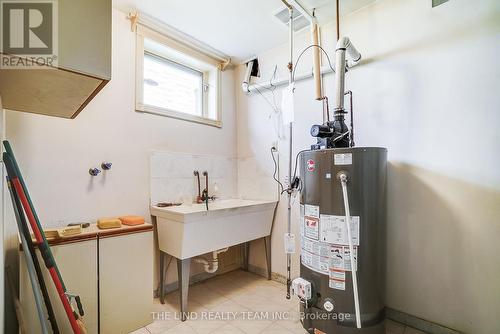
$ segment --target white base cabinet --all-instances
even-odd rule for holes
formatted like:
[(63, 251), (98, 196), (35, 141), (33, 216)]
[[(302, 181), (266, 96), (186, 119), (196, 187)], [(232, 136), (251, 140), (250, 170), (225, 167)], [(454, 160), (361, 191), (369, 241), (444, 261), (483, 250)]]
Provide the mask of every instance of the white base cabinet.
[(100, 316), (100, 334), (128, 333), (144, 326), (152, 322), (151, 316), (153, 296), (153, 233), (138, 233), (126, 235), (119, 237), (107, 237), (99, 240), (99, 294)]
[[(77, 238), (50, 246), (68, 292), (80, 295), (85, 313), (83, 319), (89, 334), (125, 334), (152, 323), (153, 289), (153, 238), (152, 225), (136, 229), (126, 227), (115, 230), (95, 231), (95, 234), (89, 233), (82, 235), (81, 241)], [(24, 257), (21, 250), (20, 255), (20, 299), (29, 334), (42, 333)], [(44, 265), (40, 255), (37, 251), (47, 287), (61, 333), (72, 333), (70, 325), (49, 274)]]
[[(83, 320), (89, 333), (98, 333), (98, 311), (97, 256), (97, 239), (93, 239), (74, 243), (55, 245), (51, 246), (52, 253), (62, 276), (68, 292), (76, 294), (80, 296), (85, 313)], [(20, 251), (20, 299), (28, 333), (41, 333), (41, 328), (39, 320), (30, 280), (27, 272), (24, 254)], [(60, 333), (72, 333), (72, 329), (54, 285), (49, 273), (45, 266), (39, 251), (37, 249), (38, 260), (43, 273), (44, 279), (56, 317)]]

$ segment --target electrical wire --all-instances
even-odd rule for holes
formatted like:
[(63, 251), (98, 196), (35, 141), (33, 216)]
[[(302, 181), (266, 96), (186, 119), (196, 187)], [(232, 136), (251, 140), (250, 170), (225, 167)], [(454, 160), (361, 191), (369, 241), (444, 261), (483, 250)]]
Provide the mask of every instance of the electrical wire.
[(304, 53), (309, 49), (315, 47), (319, 48), (325, 55), (327, 59), (330, 68), (334, 73), (335, 71), (335, 70), (332, 65), (330, 58), (327, 52), (319, 45), (312, 44), (305, 48), (299, 55), (296, 62), (292, 72), (292, 82), (296, 81), (295, 80), (295, 72), (299, 62)]
[[(274, 166), (273, 179), (278, 183), (278, 187), (279, 187), (278, 191), (282, 191), (280, 193), (281, 195), (284, 188), (283, 184), (279, 181), (279, 177), (276, 176), (279, 170), (279, 166), (274, 155), (274, 152), (278, 152), (274, 146), (272, 147), (271, 148), (271, 155), (273, 160)], [(279, 196), (273, 211), (273, 217), (271, 227), (271, 236), (272, 234), (274, 229), (276, 218), (278, 207), (281, 200), (280, 196)]]
[[(264, 85), (254, 84), (254, 86), (256, 90), (261, 96), (269, 105), (273, 110), (275, 113), (279, 113), (280, 109), (276, 101), (276, 96), (275, 91), (278, 87), (273, 84), (273, 80), (275, 80), (277, 74), (277, 70), (278, 66), (276, 64), (272, 75), (269, 80), (269, 84), (270, 88), (269, 88)], [(259, 88), (259, 87), (267, 90), (272, 93), (272, 102), (268, 99), (267, 99)]]
[(276, 64), (272, 75), (269, 81), (270, 88), (265, 87), (268, 90), (272, 93), (273, 98), (273, 102), (276, 107), (276, 109), (280, 109), (277, 106), (275, 90), (278, 88), (274, 85), (273, 84), (273, 80), (277, 79), (276, 78), (278, 66)]
[(280, 188), (280, 194), (282, 194), (284, 189), (284, 187), (283, 185), (276, 176), (278, 169), (278, 165), (274, 155), (274, 152), (276, 152), (276, 148), (272, 146), (271, 151), (271, 155), (273, 160), (274, 166), (273, 178), (278, 184)]
[[(271, 82), (275, 79), (277, 72), (277, 65), (275, 65), (275, 68), (269, 82), (270, 88), (268, 88), (263, 85), (254, 84), (255, 89), (272, 109), (275, 113), (279, 113), (280, 109), (277, 105), (275, 95), (275, 91), (277, 87)], [(295, 72), (298, 66), (298, 64), (305, 52), (310, 49), (315, 47), (320, 49), (325, 55), (327, 59), (330, 68), (334, 73), (335, 71), (332, 65), (331, 60), (328, 54), (324, 48), (319, 45), (313, 44), (303, 49), (297, 58), (297, 61), (296, 61), (292, 71), (292, 82), (296, 81), (295, 80)], [(273, 95), (273, 103), (267, 99), (259, 88), (260, 87), (269, 90)]]
[[(274, 112), (268, 115), (270, 120), (274, 118), (274, 124), (275, 132), (278, 138), (281, 139), (283, 138), (282, 129), (280, 126), (281, 122), (281, 109), (277, 102), (276, 97), (276, 92), (277, 86), (273, 84), (273, 81), (276, 80), (278, 65), (275, 65), (273, 73), (269, 80), (269, 84), (270, 88), (266, 87), (266, 85), (254, 84), (255, 89), (257, 92), (264, 100), (269, 106), (272, 110)], [(264, 89), (272, 94), (272, 100), (268, 99), (263, 93), (262, 89)]]
[(259, 94), (267, 103), (275, 113), (279, 113), (280, 111), (279, 107), (275, 104), (274, 104), (266, 98), (262, 92), (258, 89), (257, 85), (255, 85), (255, 88), (256, 90)]
[[(273, 73), (269, 81), (270, 88), (265, 87), (264, 85), (254, 84), (253, 85), (258, 93), (266, 102), (272, 109), (275, 113), (279, 113), (280, 109), (276, 102), (275, 91), (277, 87), (271, 82), (275, 79), (277, 72), (277, 66), (276, 64)], [(308, 46), (303, 50), (301, 52), (298, 57), (294, 67), (292, 71), (292, 82), (296, 81), (295, 80), (295, 72), (298, 64), (301, 58), (305, 52), (311, 48), (316, 47), (320, 49), (325, 55), (327, 59), (330, 68), (334, 73), (335, 71), (332, 65), (331, 60), (328, 54), (324, 48), (319, 45), (312, 44)], [(266, 98), (262, 92), (258, 87), (266, 89), (272, 93), (273, 97), (273, 102)]]
[[(305, 149), (300, 151), (296, 154), (295, 160), (295, 164), (293, 176), (292, 180), (289, 180), (289, 187), (286, 189), (282, 190), (281, 194), (283, 194), (285, 192), (291, 193), (293, 190), (292, 185), (297, 176), (298, 158), (301, 153), (309, 151), (309, 149)], [(301, 181), (299, 179), (299, 185), (301, 185)]]

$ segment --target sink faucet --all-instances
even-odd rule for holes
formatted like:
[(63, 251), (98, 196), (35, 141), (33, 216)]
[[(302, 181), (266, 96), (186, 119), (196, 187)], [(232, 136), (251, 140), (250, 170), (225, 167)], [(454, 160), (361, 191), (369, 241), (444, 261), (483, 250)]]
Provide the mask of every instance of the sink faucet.
[(194, 174), (197, 178), (198, 194), (196, 198), (196, 203), (200, 204), (204, 202), (205, 202), (208, 211), (208, 201), (211, 200), (215, 200), (217, 196), (209, 196), (209, 185), (208, 172), (206, 171), (203, 172), (203, 176), (205, 177), (205, 188), (202, 192), (201, 190), (200, 179), (199, 171), (195, 170)]
[(195, 169), (194, 174), (197, 178), (197, 186), (198, 194), (196, 198), (196, 202), (198, 203), (202, 203), (203, 201), (201, 194), (201, 190), (200, 181), (199, 171)]
[(201, 198), (202, 201), (205, 201), (207, 210), (208, 211), (209, 190), (209, 184), (208, 173), (209, 172), (205, 171), (203, 172), (203, 176), (205, 176), (205, 188), (202, 193)]

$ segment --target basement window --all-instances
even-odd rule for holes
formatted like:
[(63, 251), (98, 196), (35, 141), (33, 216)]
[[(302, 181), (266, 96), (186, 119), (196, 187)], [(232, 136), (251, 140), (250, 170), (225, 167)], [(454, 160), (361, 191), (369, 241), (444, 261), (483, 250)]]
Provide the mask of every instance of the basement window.
[(220, 127), (222, 127), (220, 107), (220, 75), (219, 62), (202, 53), (166, 36), (142, 26), (138, 26), (137, 34), (136, 77), (136, 111), (143, 112)]

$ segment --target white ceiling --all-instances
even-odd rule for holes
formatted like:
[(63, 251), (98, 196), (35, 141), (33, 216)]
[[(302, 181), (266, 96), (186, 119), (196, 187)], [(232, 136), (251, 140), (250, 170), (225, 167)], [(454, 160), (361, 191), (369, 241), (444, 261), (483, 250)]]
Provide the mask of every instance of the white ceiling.
[[(114, 7), (126, 12), (138, 10), (170, 25), (224, 53), (239, 60), (245, 60), (263, 51), (287, 42), (287, 27), (280, 22), (273, 15), (284, 6), (280, 0), (141, 0), (113, 0)], [(335, 19), (335, 0), (302, 0), (301, 2), (307, 9), (317, 8), (316, 14), (321, 23)], [(344, 15), (369, 4), (377, 0), (341, 0), (341, 15)]]

